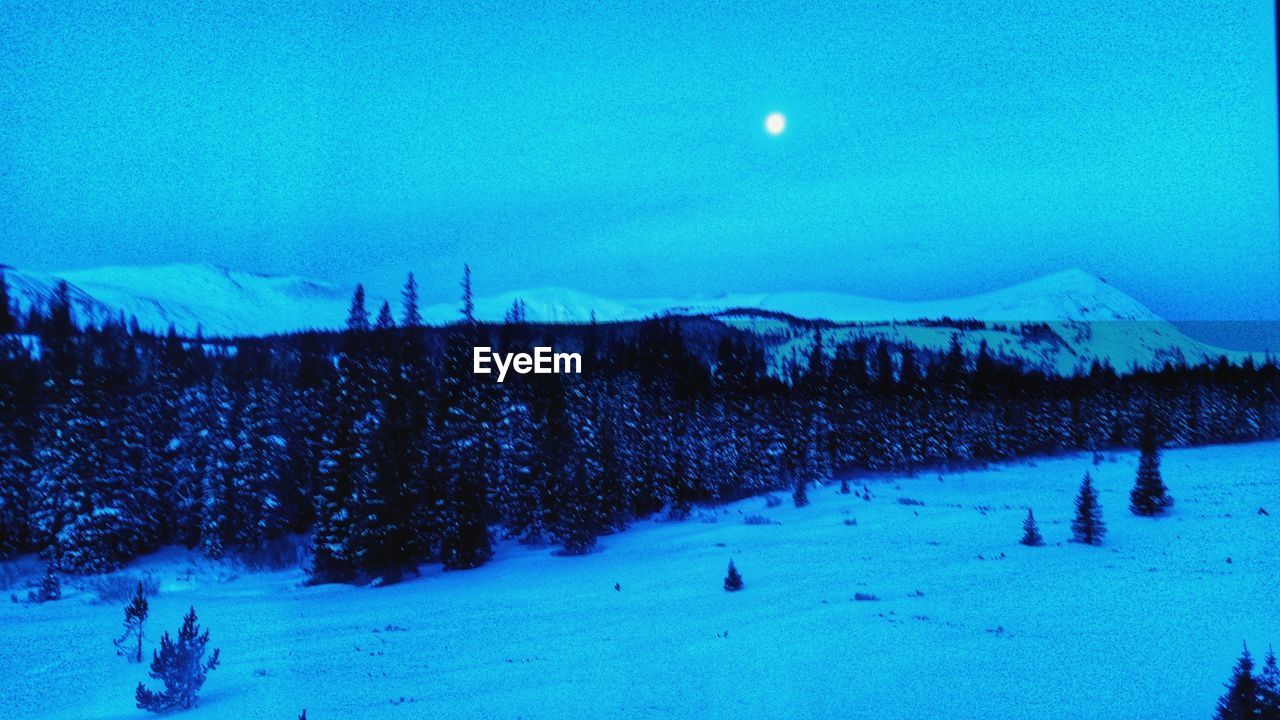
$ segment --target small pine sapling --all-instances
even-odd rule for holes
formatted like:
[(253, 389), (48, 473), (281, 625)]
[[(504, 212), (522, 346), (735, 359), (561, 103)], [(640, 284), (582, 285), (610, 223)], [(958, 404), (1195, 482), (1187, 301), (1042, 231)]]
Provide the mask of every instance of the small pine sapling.
[(124, 634), (119, 638), (113, 641), (117, 649), (118, 654), (126, 656), (132, 662), (142, 662), (143, 658), (142, 654), (144, 634), (143, 626), (148, 614), (148, 603), (143, 590), (143, 584), (139, 582), (134, 595), (124, 610)]
[(729, 563), (727, 574), (724, 580), (723, 587), (726, 592), (735, 592), (741, 590), (744, 584), (743, 579), (732, 560)]
[(1023, 523), (1024, 533), (1020, 541), (1021, 544), (1028, 546), (1043, 546), (1044, 542), (1043, 538), (1039, 532), (1032, 510), (1028, 509), (1027, 516)]
[(220, 651), (216, 647), (207, 663), (203, 660), (209, 637), (208, 630), (200, 632), (193, 606), (186, 615), (176, 641), (172, 640), (167, 630), (162, 637), (159, 650), (154, 652), (149, 675), (154, 679), (162, 681), (165, 685), (163, 691), (151, 691), (140, 682), (135, 692), (137, 708), (159, 713), (177, 707), (188, 709), (193, 705), (209, 671), (215, 669), (219, 663)]

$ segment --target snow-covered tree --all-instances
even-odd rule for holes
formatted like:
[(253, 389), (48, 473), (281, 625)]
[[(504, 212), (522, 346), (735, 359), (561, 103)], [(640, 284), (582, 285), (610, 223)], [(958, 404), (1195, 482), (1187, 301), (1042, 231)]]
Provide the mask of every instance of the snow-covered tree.
[(523, 542), (539, 542), (548, 535), (546, 493), (542, 475), (534, 471), (542, 429), (533, 419), (524, 383), (511, 383), (501, 405), (497, 426), (498, 455), (494, 486), (491, 493), (493, 506), (509, 535)]
[(141, 550), (154, 542), (155, 529), (149, 521), (155, 511), (149, 488), (136, 483), (130, 459), (136, 453), (122, 427), (132, 418), (113, 411), (110, 399), (102, 387), (88, 387), (76, 380), (53, 391), (55, 399), (44, 408), (41, 446), (36, 455), (34, 482), (37, 499), (33, 521), (35, 534), (48, 546), (51, 558), (65, 571), (97, 573), (115, 570)]
[(188, 709), (196, 703), (198, 693), (206, 679), (207, 673), (218, 666), (221, 652), (215, 648), (207, 662), (204, 657), (209, 638), (209, 631), (200, 632), (193, 606), (185, 616), (175, 641), (167, 631), (162, 636), (159, 649), (153, 652), (153, 658), (149, 673), (150, 677), (163, 683), (165, 689), (157, 691), (149, 690), (140, 681), (135, 692), (136, 705), (140, 709), (159, 713), (174, 708)]
[(367, 562), (368, 533), (378, 532), (369, 515), (369, 494), (374, 482), (372, 447), (378, 419), (374, 402), (368, 391), (369, 368), (365, 361), (363, 348), (349, 332), (340, 358), (335, 405), (337, 416), (326, 435), (325, 449), (320, 468), (320, 486), (317, 493), (315, 510), (316, 520), (312, 535), (313, 554), (310, 574), (312, 582), (345, 582), (355, 579)]

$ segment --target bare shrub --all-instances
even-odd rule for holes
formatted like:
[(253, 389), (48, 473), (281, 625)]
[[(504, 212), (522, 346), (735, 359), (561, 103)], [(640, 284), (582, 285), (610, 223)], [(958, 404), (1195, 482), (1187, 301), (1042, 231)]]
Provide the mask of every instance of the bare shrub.
[(93, 596), (95, 604), (109, 604), (126, 603), (133, 597), (140, 582), (145, 596), (153, 597), (158, 593), (159, 581), (150, 571), (139, 573), (118, 572), (102, 575), (85, 577), (80, 583), (81, 589)]

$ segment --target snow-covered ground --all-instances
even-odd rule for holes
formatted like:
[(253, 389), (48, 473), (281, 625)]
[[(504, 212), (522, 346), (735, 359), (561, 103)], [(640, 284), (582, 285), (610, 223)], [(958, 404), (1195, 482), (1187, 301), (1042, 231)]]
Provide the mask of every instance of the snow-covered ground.
[[(585, 557), (557, 557), (548, 549), (502, 544), (494, 561), (478, 570), (448, 574), (431, 567), (420, 577), (389, 588), (303, 587), (300, 570), (245, 574), (168, 550), (129, 569), (157, 572), (162, 584), (151, 610), (149, 646), (162, 629), (176, 630), (185, 609), (194, 603), (224, 661), (210, 676), (198, 707), (181, 718), (294, 719), (304, 706), (311, 720), (366, 718), (1195, 718), (1208, 718), (1244, 639), (1257, 652), (1280, 639), (1280, 442), (1166, 451), (1162, 470), (1178, 505), (1166, 519), (1135, 519), (1126, 508), (1137, 457), (1124, 452), (1095, 466), (1082, 454), (976, 471), (867, 479), (872, 500), (839, 493), (835, 485), (812, 490), (808, 508), (768, 507), (763, 497), (700, 513), (682, 522), (646, 522), (603, 540), (600, 551)], [(94, 604), (88, 593), (71, 591), (61, 602), (0, 605), (0, 716), (19, 718), (140, 718), (131, 697), (146, 669), (116, 656), (111, 641), (123, 616), (119, 604)], [(1073, 496), (1086, 469), (1094, 473), (1110, 532), (1101, 548), (1067, 543)], [(1032, 505), (1049, 546), (1029, 549), (1017, 543), (1026, 506)], [(746, 578), (743, 592), (726, 594), (720, 584), (731, 557)], [(748, 516), (766, 517), (775, 524), (746, 524)]]

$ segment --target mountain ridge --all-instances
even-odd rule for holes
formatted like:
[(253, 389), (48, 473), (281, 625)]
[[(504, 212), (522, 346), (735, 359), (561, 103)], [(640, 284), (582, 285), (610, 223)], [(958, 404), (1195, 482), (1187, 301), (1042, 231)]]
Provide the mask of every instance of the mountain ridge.
[[(802, 354), (807, 338), (798, 321), (824, 321), (840, 326), (830, 332), (833, 343), (866, 335), (933, 347), (962, 333), (966, 349), (976, 352), (979, 341), (1063, 372), (1100, 358), (1120, 367), (1227, 357), (1237, 361), (1258, 355), (1217, 349), (1189, 338), (1138, 301), (1099, 278), (1078, 269), (1068, 269), (1000, 289), (949, 299), (900, 301), (829, 292), (729, 293), (711, 297), (612, 299), (554, 285), (476, 297), (475, 316), (484, 321), (500, 321), (515, 302), (522, 301), (528, 322), (542, 323), (622, 322), (662, 316), (708, 316), (775, 341), (775, 353)], [(10, 292), (20, 311), (47, 304), (58, 281), (67, 280), (78, 320), (98, 323), (121, 314), (137, 318), (141, 327), (162, 332), (172, 323), (181, 334), (234, 337), (341, 328), (346, 316), (353, 288), (297, 276), (247, 272), (211, 264), (172, 264), (152, 266), (113, 266), (56, 273), (4, 268)], [(455, 303), (435, 303), (421, 308), (425, 322), (444, 325), (460, 317)], [(1058, 340), (1049, 344), (1019, 328), (1024, 325), (1047, 325)], [(373, 314), (385, 298), (369, 295), (366, 304)], [(989, 327), (981, 330), (961, 327), (960, 321), (977, 321)]]

